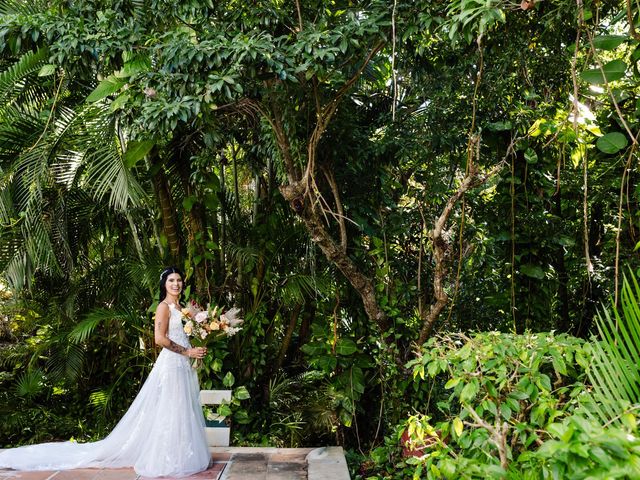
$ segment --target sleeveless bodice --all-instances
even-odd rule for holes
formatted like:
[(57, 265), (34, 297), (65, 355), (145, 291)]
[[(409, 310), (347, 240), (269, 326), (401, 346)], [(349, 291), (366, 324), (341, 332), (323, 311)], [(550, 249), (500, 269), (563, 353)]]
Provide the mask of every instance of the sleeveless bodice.
[(191, 346), (187, 336), (184, 331), (183, 318), (181, 311), (172, 304), (169, 307), (170, 313), (169, 324), (167, 333), (167, 337), (176, 343), (184, 347), (190, 348)]

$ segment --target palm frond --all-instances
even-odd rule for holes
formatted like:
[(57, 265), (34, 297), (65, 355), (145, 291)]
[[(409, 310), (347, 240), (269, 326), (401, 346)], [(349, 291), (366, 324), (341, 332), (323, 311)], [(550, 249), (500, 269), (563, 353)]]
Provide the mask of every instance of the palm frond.
[(301, 304), (310, 299), (317, 298), (318, 296), (325, 297), (331, 292), (331, 280), (325, 276), (319, 275), (297, 274), (287, 276), (276, 291), (279, 297), (286, 303), (296, 303)]
[(49, 3), (44, 0), (27, 1), (23, 0), (2, 0), (0, 3), (0, 15), (7, 15), (17, 14), (24, 15), (33, 15), (40, 14), (48, 8), (49, 8)]
[(108, 322), (120, 317), (119, 313), (111, 310), (103, 309), (96, 309), (88, 314), (85, 318), (75, 326), (69, 334), (69, 340), (74, 343), (77, 344), (84, 342), (90, 337), (98, 326), (102, 323)]
[(638, 302), (640, 291), (637, 281), (631, 272), (630, 277), (624, 277), (621, 293), (621, 303), (619, 308), (611, 307), (612, 315), (608, 309), (599, 312), (595, 320), (600, 338), (592, 338), (592, 361), (587, 372), (593, 390), (587, 395), (583, 405), (590, 416), (596, 417), (604, 423), (619, 423), (622, 415), (632, 407), (640, 403), (640, 309)]
[(44, 384), (44, 374), (40, 369), (36, 368), (35, 369), (31, 369), (24, 372), (18, 377), (15, 388), (15, 394), (21, 397), (31, 398), (36, 396), (43, 390)]
[(63, 342), (57, 342), (58, 348), (53, 350), (47, 364), (47, 370), (52, 381), (64, 381), (68, 383), (72, 383), (78, 380), (84, 368), (85, 357), (85, 353), (82, 347), (73, 343)]
[(109, 411), (112, 401), (113, 395), (113, 387), (108, 389), (103, 389), (97, 390), (91, 393), (89, 397), (90, 404), (94, 407), (97, 412), (104, 415)]
[[(4, 106), (9, 104), (8, 98), (15, 95), (23, 89), (25, 85), (25, 77), (40, 70), (45, 63), (48, 57), (48, 49), (41, 48), (34, 52), (27, 52), (14, 64), (6, 70), (0, 73), (0, 105)], [(2, 4), (0, 4), (0, 13), (2, 13)]]

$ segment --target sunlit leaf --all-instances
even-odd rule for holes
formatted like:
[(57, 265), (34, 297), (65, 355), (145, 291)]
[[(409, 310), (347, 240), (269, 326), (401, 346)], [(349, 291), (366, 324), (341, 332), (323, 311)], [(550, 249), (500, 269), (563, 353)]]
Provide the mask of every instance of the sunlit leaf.
[(610, 132), (603, 136), (598, 138), (596, 145), (599, 150), (605, 153), (610, 154), (614, 154), (623, 149), (627, 146), (628, 142), (627, 137), (623, 134), (619, 132)]
[(584, 71), (580, 75), (582, 79), (592, 84), (602, 84), (620, 79), (624, 76), (628, 65), (623, 60), (614, 60), (602, 66), (602, 71), (600, 68), (596, 68)]

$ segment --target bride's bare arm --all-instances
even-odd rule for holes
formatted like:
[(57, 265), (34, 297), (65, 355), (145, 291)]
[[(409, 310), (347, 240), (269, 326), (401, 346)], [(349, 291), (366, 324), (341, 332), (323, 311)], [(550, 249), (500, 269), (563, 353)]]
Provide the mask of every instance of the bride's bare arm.
[(154, 337), (156, 344), (168, 349), (176, 353), (191, 357), (190, 353), (191, 349), (182, 346), (176, 343), (167, 337), (168, 326), (169, 324), (170, 311), (167, 304), (161, 302), (156, 309), (154, 329)]

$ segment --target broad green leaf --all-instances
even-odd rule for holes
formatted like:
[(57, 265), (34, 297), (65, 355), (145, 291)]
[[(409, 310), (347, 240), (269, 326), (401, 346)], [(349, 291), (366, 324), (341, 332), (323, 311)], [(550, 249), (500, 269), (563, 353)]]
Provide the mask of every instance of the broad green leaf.
[(636, 418), (634, 414), (630, 413), (626, 413), (622, 415), (621, 414), (621, 419), (622, 423), (630, 429), (634, 431), (635, 431), (637, 427)]
[(193, 208), (193, 206), (197, 200), (195, 196), (186, 196), (183, 200), (182, 205), (184, 210), (188, 212)]
[(246, 424), (250, 423), (251, 420), (246, 410), (242, 409), (237, 411), (236, 411), (234, 415), (233, 416), (233, 421), (238, 423), (241, 424)]
[(212, 367), (213, 372), (220, 372), (222, 369), (223, 364), (221, 359), (217, 358), (213, 361), (211, 369)]
[(496, 398), (498, 397), (498, 393), (495, 387), (495, 386), (491, 380), (488, 379), (484, 381), (484, 385), (487, 390), (487, 391), (491, 397)]
[(614, 154), (626, 147), (628, 143), (627, 138), (625, 135), (619, 132), (610, 132), (603, 136), (599, 137), (596, 143), (597, 148), (601, 151), (608, 154)]
[(216, 413), (221, 416), (226, 417), (231, 416), (232, 412), (228, 404), (221, 404), (217, 409)]
[(544, 279), (545, 275), (544, 270), (540, 267), (536, 265), (529, 264), (525, 264), (520, 267), (520, 272), (525, 275), (533, 278), (540, 279)]
[(335, 356), (323, 355), (312, 360), (311, 363), (317, 366), (326, 372), (332, 372), (337, 366), (337, 360)]
[(500, 406), (500, 413), (503, 418), (508, 421), (510, 420), (512, 414), (512, 410), (511, 409), (506, 403), (502, 403)]
[(365, 380), (364, 373), (361, 368), (355, 366), (351, 368), (350, 376), (350, 380), (351, 388), (356, 392), (361, 394), (364, 393), (365, 387)]
[(113, 77), (109, 77), (102, 81), (86, 99), (89, 102), (96, 102), (118, 91), (125, 85), (126, 81)]
[(241, 386), (236, 389), (234, 393), (234, 397), (240, 400), (245, 400), (250, 398), (250, 395), (248, 391), (245, 386)]
[(144, 156), (148, 154), (155, 144), (155, 141), (151, 140), (146, 140), (142, 141), (130, 141), (127, 146), (127, 150), (124, 156), (124, 163), (127, 168), (131, 168), (135, 166), (137, 162), (144, 158)]
[(118, 96), (110, 105), (110, 111), (113, 112), (121, 108), (128, 102), (130, 98), (129, 94), (125, 93), (123, 93)]
[(602, 66), (602, 72), (600, 68), (596, 68), (584, 71), (580, 74), (582, 79), (592, 84), (603, 84), (607, 82), (611, 82), (622, 78), (626, 72), (627, 66), (625, 62), (621, 60), (614, 60)]
[(626, 41), (628, 37), (620, 35), (600, 35), (593, 38), (593, 44), (594, 48), (604, 50), (613, 50)]
[(227, 373), (223, 379), (223, 385), (226, 387), (231, 387), (235, 383), (235, 379), (232, 373), (231, 372), (227, 372)]
[(315, 341), (317, 342), (311, 342), (304, 345), (300, 348), (303, 352), (311, 356), (315, 356), (326, 352), (327, 349), (324, 343)]
[(352, 340), (348, 338), (339, 338), (336, 344), (336, 353), (342, 355), (351, 355), (357, 351), (357, 347), (356, 343)]

